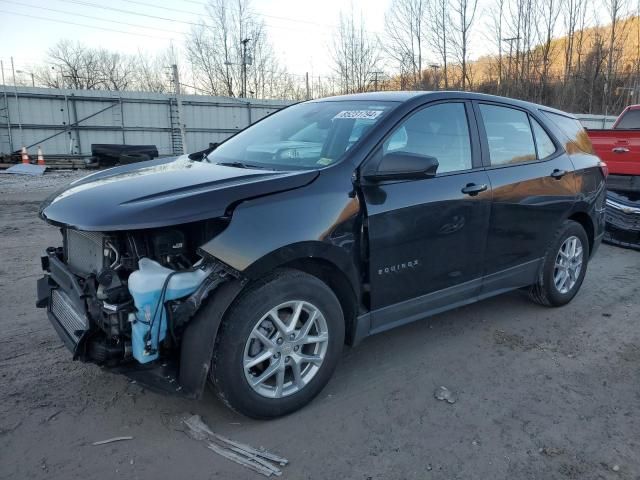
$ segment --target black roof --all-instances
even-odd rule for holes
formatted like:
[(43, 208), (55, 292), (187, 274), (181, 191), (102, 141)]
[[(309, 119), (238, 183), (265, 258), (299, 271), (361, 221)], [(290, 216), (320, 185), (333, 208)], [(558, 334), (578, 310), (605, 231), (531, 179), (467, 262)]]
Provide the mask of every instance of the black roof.
[(312, 102), (333, 101), (362, 100), (367, 101), (389, 101), (401, 103), (422, 98), (426, 100), (433, 97), (434, 100), (445, 98), (449, 96), (461, 99), (496, 101), (522, 107), (529, 109), (542, 109), (560, 114), (573, 116), (555, 108), (511, 98), (480, 93), (461, 91), (380, 91), (378, 92), (372, 92), (351, 94), (322, 98), (314, 100)]

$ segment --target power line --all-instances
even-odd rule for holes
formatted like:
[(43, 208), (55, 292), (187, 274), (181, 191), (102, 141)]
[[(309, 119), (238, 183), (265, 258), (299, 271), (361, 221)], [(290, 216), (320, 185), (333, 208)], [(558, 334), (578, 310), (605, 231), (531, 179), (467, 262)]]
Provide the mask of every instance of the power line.
[[(319, 26), (325, 28), (338, 28), (338, 25), (321, 23), (307, 20), (297, 19), (291, 17), (275, 16), (277, 15), (266, 14), (259, 12), (254, 13), (259, 16), (297, 23), (302, 23)], [(209, 2), (201, 2), (193, 0), (184, 0), (185, 2), (194, 4), (199, 5), (205, 7), (209, 5)], [(239, 12), (239, 9), (231, 7), (223, 6), (216, 6), (225, 9), (230, 9)], [(128, 0), (128, 3), (143, 3), (138, 1)], [(168, 7), (158, 7), (159, 8), (168, 9)], [(173, 9), (172, 10), (180, 11), (181, 10)], [(182, 10), (183, 13), (187, 11)], [(146, 4), (150, 6), (150, 4)]]
[(137, 33), (103, 27), (62, 20), (60, 20), (22, 13), (15, 12), (4, 10), (0, 10), (0, 13), (4, 13), (8, 14), (35, 19), (48, 21), (56, 23), (60, 23), (89, 28), (102, 30), (112, 32), (136, 36), (141, 36), (165, 40), (169, 40), (169, 38), (160, 36), (141, 33)]
[(164, 21), (168, 21), (174, 23), (181, 23), (196, 26), (200, 26), (200, 23), (192, 22), (184, 20), (181, 20), (154, 15), (132, 11), (104, 5), (99, 5), (89, 2), (78, 0), (59, 0), (64, 2), (78, 5), (87, 6), (104, 10), (117, 12), (120, 13), (124, 13), (130, 15), (135, 15)]
[[(142, 13), (110, 6), (96, 4), (80, 0), (58, 0), (63, 2), (110, 11), (143, 17), (175, 23), (180, 23), (193, 26), (199, 26), (206, 25), (204, 21), (196, 22), (172, 18), (146, 13)], [(302, 28), (289, 27), (274, 25), (263, 22), (265, 26), (272, 28), (290, 31), (295, 31), (308, 32)], [(135, 3), (146, 6), (151, 6), (154, 8), (168, 9), (170, 8), (152, 5), (145, 2), (131, 1), (127, 3)], [(194, 12), (182, 11), (192, 15), (199, 15)], [(322, 33), (329, 34), (326, 29)], [(262, 14), (255, 14), (259, 16)], [(178, 10), (176, 9), (170, 9), (171, 10)]]
[[(111, 11), (155, 19), (175, 23), (180, 23), (195, 26), (201, 26), (204, 22), (196, 22), (165, 17), (147, 13), (142, 13), (110, 6), (96, 4), (80, 0), (58, 0), (63, 2)], [(275, 18), (296, 23), (305, 23), (317, 26), (323, 29), (323, 33), (328, 34), (331, 32), (326, 32), (326, 28), (337, 28), (336, 25), (323, 24), (315, 22), (299, 20), (286, 17), (281, 17), (255, 12), (256, 16), (261, 17)], [(155, 5), (145, 2), (134, 0), (129, 0), (127, 3), (166, 10), (180, 12), (196, 16), (201, 14), (195, 12)], [(294, 30), (306, 32), (303, 27), (299, 28), (275, 25), (264, 22), (265, 26), (272, 28), (285, 30), (289, 31)], [(368, 31), (368, 33), (379, 34), (378, 32), (374, 32)], [(199, 3), (204, 6), (205, 4)]]
[(0, 0), (0, 2), (9, 3), (25, 7), (65, 14), (66, 15), (71, 15), (104, 22), (108, 22), (130, 26), (135, 27), (166, 32), (168, 33), (183, 34), (184, 32), (177, 31), (152, 27), (115, 20), (105, 19), (93, 16), (45, 7), (23, 3), (11, 0)]

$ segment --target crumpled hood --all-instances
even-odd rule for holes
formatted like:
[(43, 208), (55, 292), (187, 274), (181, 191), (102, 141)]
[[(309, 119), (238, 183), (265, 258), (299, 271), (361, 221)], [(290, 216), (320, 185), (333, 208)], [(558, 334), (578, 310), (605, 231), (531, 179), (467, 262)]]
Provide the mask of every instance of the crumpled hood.
[(186, 156), (160, 159), (108, 169), (82, 178), (45, 200), (40, 207), (40, 216), (48, 222), (88, 231), (111, 231), (161, 227), (186, 223), (222, 216), (230, 205), (246, 199), (301, 187), (310, 183), (319, 175), (317, 171), (297, 171), (289, 172), (238, 168), (193, 161)]

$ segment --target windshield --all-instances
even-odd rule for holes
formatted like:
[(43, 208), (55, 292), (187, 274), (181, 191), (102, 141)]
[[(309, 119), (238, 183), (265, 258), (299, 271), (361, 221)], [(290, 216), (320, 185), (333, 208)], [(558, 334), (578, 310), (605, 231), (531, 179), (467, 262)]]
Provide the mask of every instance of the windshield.
[(640, 109), (630, 109), (632, 110), (627, 110), (618, 123), (615, 128), (618, 129), (640, 129)]
[(346, 101), (328, 101), (298, 104), (282, 110), (232, 137), (207, 156), (208, 162), (231, 164), (240, 167), (256, 167), (280, 169), (310, 169), (324, 167), (339, 161), (347, 151), (366, 134), (369, 129), (397, 104), (393, 102)]

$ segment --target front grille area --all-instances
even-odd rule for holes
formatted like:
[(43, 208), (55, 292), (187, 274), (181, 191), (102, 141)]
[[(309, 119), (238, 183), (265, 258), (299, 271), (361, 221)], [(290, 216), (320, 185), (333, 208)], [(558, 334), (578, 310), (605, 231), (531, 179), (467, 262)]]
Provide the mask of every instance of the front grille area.
[(73, 303), (65, 293), (59, 289), (54, 289), (51, 293), (51, 311), (58, 321), (72, 338), (76, 339), (80, 336), (75, 333), (81, 331), (87, 330), (87, 324), (86, 317), (75, 309)]
[(88, 232), (66, 229), (65, 232), (65, 254), (67, 264), (76, 271), (84, 273), (97, 273), (103, 268), (104, 258), (103, 234), (96, 232)]
[(636, 232), (640, 231), (640, 214), (636, 213), (626, 213), (610, 205), (607, 205), (606, 214), (606, 222), (614, 225), (625, 230), (636, 231)]

